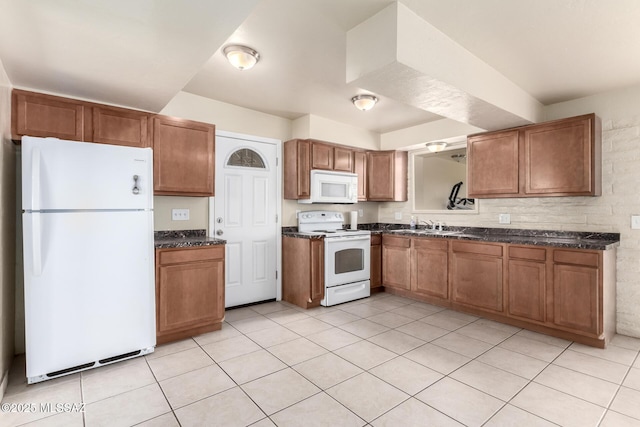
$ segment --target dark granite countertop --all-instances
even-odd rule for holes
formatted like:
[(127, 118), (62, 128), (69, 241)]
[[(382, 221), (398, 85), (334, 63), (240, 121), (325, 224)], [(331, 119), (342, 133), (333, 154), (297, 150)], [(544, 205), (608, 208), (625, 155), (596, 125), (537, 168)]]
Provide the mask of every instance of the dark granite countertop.
[(173, 248), (200, 247), (201, 246), (222, 245), (227, 242), (224, 240), (206, 236), (206, 230), (202, 229), (203, 230), (191, 230), (169, 231), (158, 231), (154, 232), (154, 241), (156, 249)]
[(291, 226), (287, 227), (282, 227), (282, 236), (298, 238), (309, 239), (322, 239), (323, 237), (324, 236), (312, 235), (298, 232), (298, 228), (295, 226)]
[[(441, 233), (431, 233), (422, 226), (415, 230), (410, 230), (408, 225), (404, 224), (372, 223), (358, 225), (359, 229), (369, 230), (374, 234), (390, 234), (414, 237), (435, 238), (516, 244), (580, 249), (607, 250), (620, 246), (620, 233), (583, 232), (519, 229), (444, 226)], [(310, 238), (310, 236), (297, 233), (297, 227), (283, 227), (283, 234), (292, 237)]]

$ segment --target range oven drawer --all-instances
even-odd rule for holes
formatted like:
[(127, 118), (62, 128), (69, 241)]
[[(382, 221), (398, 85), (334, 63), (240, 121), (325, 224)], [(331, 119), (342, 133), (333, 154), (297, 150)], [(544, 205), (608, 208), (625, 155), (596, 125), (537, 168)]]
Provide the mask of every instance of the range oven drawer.
[(370, 296), (370, 281), (366, 280), (342, 285), (325, 288), (325, 296), (321, 303), (324, 306), (330, 306)]

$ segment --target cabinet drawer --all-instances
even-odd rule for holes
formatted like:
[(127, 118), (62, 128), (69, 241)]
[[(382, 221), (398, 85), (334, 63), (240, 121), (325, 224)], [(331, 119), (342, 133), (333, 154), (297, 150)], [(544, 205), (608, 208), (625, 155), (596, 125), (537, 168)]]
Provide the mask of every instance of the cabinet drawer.
[(423, 249), (442, 250), (446, 251), (448, 246), (448, 241), (441, 239), (433, 239), (417, 238), (413, 238), (413, 244), (415, 249)]
[(452, 250), (455, 252), (463, 252), (500, 257), (503, 253), (503, 249), (501, 245), (482, 243), (458, 242), (452, 242)]
[(599, 253), (577, 251), (559, 250), (554, 250), (553, 258), (554, 262), (559, 263), (570, 264), (583, 265), (587, 266), (598, 267), (599, 263)]
[(546, 261), (546, 249), (541, 248), (519, 247), (514, 247), (510, 246), (508, 249), (509, 257), (515, 259), (522, 259), (540, 261)]
[(224, 246), (222, 245), (217, 246), (200, 248), (181, 248), (173, 250), (158, 250), (159, 262), (162, 265), (189, 262), (193, 262), (224, 258)]
[(403, 237), (395, 236), (384, 235), (382, 241), (384, 246), (392, 246), (406, 248), (410, 248), (411, 244), (411, 239), (407, 237)]
[(372, 234), (371, 237), (371, 245), (380, 245), (382, 242), (382, 235), (376, 234)]

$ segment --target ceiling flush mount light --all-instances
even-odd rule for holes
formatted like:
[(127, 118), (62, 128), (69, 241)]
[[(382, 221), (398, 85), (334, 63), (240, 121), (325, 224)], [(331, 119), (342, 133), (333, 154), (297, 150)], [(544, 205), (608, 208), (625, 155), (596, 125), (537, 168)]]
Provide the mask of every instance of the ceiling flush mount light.
[(378, 102), (378, 98), (372, 95), (362, 94), (364, 95), (358, 95), (354, 96), (351, 100), (355, 107), (362, 111), (367, 111), (373, 108), (373, 106)]
[(430, 152), (439, 152), (446, 148), (447, 144), (446, 142), (442, 141), (438, 141), (436, 142), (432, 142), (426, 143), (426, 146)]
[(226, 47), (225, 47), (223, 51), (228, 61), (236, 68), (240, 70), (247, 70), (252, 68), (260, 59), (260, 54), (255, 50), (246, 46), (238, 45), (231, 45)]

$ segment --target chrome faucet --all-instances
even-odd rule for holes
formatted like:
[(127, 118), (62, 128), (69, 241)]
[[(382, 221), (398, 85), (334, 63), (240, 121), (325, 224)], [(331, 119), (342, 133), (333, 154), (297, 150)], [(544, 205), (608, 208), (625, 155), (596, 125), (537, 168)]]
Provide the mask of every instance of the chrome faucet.
[(428, 221), (420, 220), (419, 223), (424, 223), (427, 227), (427, 229), (436, 230), (436, 223), (431, 220)]

